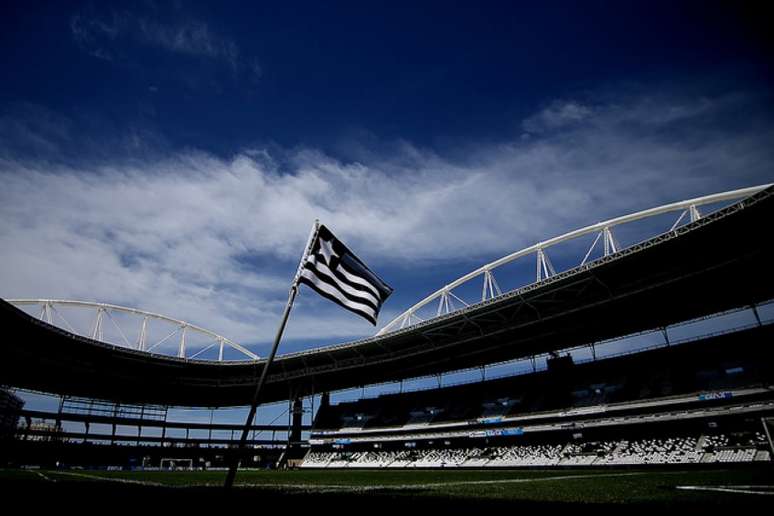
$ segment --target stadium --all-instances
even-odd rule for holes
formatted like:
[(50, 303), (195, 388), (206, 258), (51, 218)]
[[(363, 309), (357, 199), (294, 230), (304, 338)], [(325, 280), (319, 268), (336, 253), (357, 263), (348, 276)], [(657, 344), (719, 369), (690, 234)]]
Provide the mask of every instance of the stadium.
[(585, 1), (250, 2), (227, 0), (21, 2), (0, 2), (0, 464), (0, 500), (8, 512), (267, 512), (429, 514), (542, 512), (755, 514), (766, 511), (774, 494), (774, 174), (774, 41), (769, 3), (758, 0)]
[[(771, 494), (774, 358), (770, 344), (774, 330), (774, 278), (770, 272), (772, 248), (761, 228), (774, 216), (774, 187), (764, 185), (686, 200), (611, 219), (540, 242), (485, 265), (443, 287), (406, 310), (374, 336), (363, 340), (278, 355), (268, 373), (263, 403), (287, 403), (287, 424), (253, 425), (245, 446), (239, 446), (240, 424), (183, 421), (170, 416), (174, 407), (236, 407), (249, 405), (251, 391), (267, 362), (238, 344), (192, 324), (137, 309), (68, 300), (3, 300), (4, 358), (0, 365), (0, 382), (5, 386), (2, 403), (4, 483), (79, 494), (95, 484), (120, 497), (124, 492), (181, 493), (173, 487), (187, 486), (186, 502), (211, 498), (235, 453), (242, 466), (236, 483), (240, 496), (279, 500), (288, 495), (312, 505), (321, 498), (336, 503), (358, 503), (366, 497), (381, 497), (394, 503), (465, 506), (474, 503), (559, 504), (581, 500), (594, 504), (639, 503), (648, 506), (691, 504), (753, 504), (757, 496)], [(26, 410), (16, 391), (46, 393), (59, 397), (58, 411)], [(522, 260), (530, 266), (533, 276), (518, 288), (501, 290), (508, 265)], [(555, 266), (549, 257), (559, 245), (579, 240), (585, 242), (574, 264)], [(644, 220), (651, 237), (623, 246), (615, 235)], [(155, 340), (179, 339), (175, 357), (154, 352)], [(332, 393), (362, 390), (353, 400), (331, 402)], [(169, 324), (173, 331), (163, 339), (149, 329), (155, 323)], [(88, 331), (76, 332), (71, 322), (76, 313), (89, 322)], [(421, 389), (404, 389), (404, 383), (421, 377), (427, 380)], [(366, 386), (396, 386), (365, 397)], [(443, 377), (463, 372), (464, 382), (443, 382)], [(641, 343), (621, 347), (622, 338)], [(242, 356), (228, 360), (227, 350)]]

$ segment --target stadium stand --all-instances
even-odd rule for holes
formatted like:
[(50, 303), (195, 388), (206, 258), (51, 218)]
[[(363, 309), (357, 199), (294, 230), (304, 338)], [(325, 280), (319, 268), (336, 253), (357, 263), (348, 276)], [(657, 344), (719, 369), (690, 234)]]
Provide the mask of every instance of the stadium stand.
[[(774, 414), (774, 363), (770, 347), (761, 345), (772, 337), (774, 327), (767, 325), (719, 336), (703, 338), (687, 343), (575, 365), (562, 356), (560, 368), (470, 384), (388, 395), (337, 404), (323, 403), (315, 420), (310, 441), (313, 447), (301, 465), (307, 468), (410, 468), (596, 466), (739, 463), (771, 460), (771, 449), (761, 427), (761, 418)], [(360, 423), (356, 428), (348, 424), (355, 416)]]
[(771, 457), (767, 442), (760, 432), (744, 445), (729, 446), (727, 435), (670, 437), (661, 439), (628, 440), (557, 444), (500, 446), (494, 447), (474, 447), (442, 450), (434, 449), (403, 451), (380, 451), (358, 452), (334, 451), (325, 452), (315, 451), (308, 454), (302, 466), (306, 468), (447, 468), (589, 466), (673, 464), (743, 463), (769, 461)]
[[(463, 426), (467, 428), (496, 428), (515, 421), (591, 416), (602, 411), (624, 415), (634, 410), (637, 415), (647, 414), (652, 406), (661, 412), (665, 406), (687, 408), (698, 403), (704, 406), (721, 403), (738, 395), (768, 394), (768, 387), (774, 379), (771, 349), (757, 344), (774, 336), (774, 324), (698, 340), (689, 343), (576, 365), (560, 373), (551, 370), (477, 383), (406, 393), (392, 394), (335, 405), (323, 404), (314, 424), (313, 437), (377, 434), (413, 430), (426, 432)], [(349, 424), (357, 418), (358, 425)]]

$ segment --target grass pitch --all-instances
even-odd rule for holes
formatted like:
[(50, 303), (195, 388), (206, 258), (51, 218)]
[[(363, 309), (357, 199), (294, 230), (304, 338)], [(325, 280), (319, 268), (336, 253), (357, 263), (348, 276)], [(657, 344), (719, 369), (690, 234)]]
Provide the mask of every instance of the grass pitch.
[(137, 472), (18, 470), (0, 470), (0, 483), (11, 496), (27, 492), (61, 501), (79, 503), (98, 498), (121, 500), (123, 505), (141, 504), (153, 499), (169, 502), (174, 506), (187, 505), (198, 507), (209, 503), (290, 504), (299, 509), (315, 510), (325, 506), (335, 506), (339, 512), (366, 507), (401, 509), (433, 508), (443, 510), (517, 508), (561, 509), (571, 507), (598, 510), (604, 509), (645, 508), (656, 510), (679, 510), (695, 507), (734, 509), (767, 507), (774, 499), (774, 471), (770, 468), (719, 470), (610, 470), (375, 470), (240, 471), (235, 488), (230, 494), (222, 491), (224, 472)]

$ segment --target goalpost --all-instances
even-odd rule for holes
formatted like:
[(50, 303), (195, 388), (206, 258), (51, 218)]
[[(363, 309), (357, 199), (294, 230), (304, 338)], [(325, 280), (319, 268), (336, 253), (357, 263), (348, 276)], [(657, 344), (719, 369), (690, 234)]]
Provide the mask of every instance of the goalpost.
[(163, 470), (193, 470), (193, 459), (187, 458), (162, 458), (160, 464), (160, 468)]

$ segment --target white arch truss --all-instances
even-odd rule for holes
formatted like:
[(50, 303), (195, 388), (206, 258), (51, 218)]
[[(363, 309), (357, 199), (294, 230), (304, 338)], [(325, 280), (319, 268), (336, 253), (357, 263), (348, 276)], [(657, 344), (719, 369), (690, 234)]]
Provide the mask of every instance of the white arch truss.
[[(218, 361), (224, 361), (224, 348), (231, 348), (253, 360), (261, 358), (249, 350), (227, 338), (193, 324), (156, 313), (110, 304), (71, 300), (49, 299), (9, 299), (8, 302), (17, 307), (39, 306), (40, 310), (33, 315), (50, 324), (58, 326), (63, 323), (62, 327), (72, 333), (103, 342), (105, 337), (105, 325), (110, 323), (117, 333), (117, 341), (108, 343), (146, 352), (151, 352), (177, 336), (177, 357), (185, 359), (193, 359), (216, 347), (218, 351)], [(58, 309), (62, 307), (78, 308), (94, 314), (90, 318), (92, 322), (88, 331), (77, 331)], [(121, 325), (112, 314), (124, 314), (137, 318), (137, 337), (131, 341)], [(150, 339), (149, 328), (151, 321), (161, 321), (173, 329), (161, 339)], [(195, 334), (202, 336), (208, 344), (193, 352), (187, 344)]]
[(546, 250), (556, 245), (588, 235), (597, 233), (595, 238), (579, 265), (585, 265), (599, 244), (604, 257), (624, 249), (613, 235), (613, 227), (668, 213), (679, 212), (679, 215), (668, 231), (671, 232), (683, 223), (695, 221), (702, 217), (699, 207), (712, 204), (743, 199), (773, 185), (765, 184), (672, 203), (599, 222), (529, 246), (486, 264), (471, 272), (462, 276), (434, 292), (406, 310), (391, 321), (378, 332), (377, 336), (409, 327), (424, 320), (416, 312), (434, 302), (438, 304), (432, 315), (439, 317), (478, 302), (468, 303), (452, 290), (478, 278), (482, 278), (482, 289), (481, 302), (506, 294), (501, 290), (494, 275), (495, 269), (527, 256), (535, 255), (536, 271), (534, 283), (538, 283), (557, 274)]

